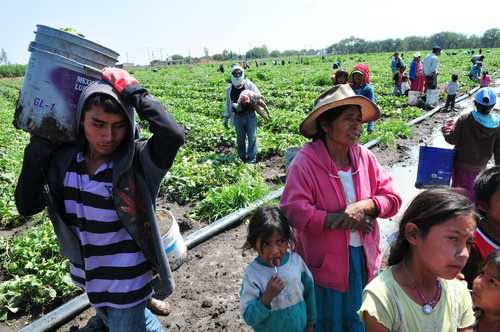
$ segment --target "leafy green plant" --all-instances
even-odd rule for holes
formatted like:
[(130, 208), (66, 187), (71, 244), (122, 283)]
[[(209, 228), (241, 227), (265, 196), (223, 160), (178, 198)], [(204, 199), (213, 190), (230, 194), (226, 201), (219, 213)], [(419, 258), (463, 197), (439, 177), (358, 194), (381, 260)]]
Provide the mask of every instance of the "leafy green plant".
[(16, 129), (11, 125), (12, 121), (12, 114), (15, 107), (15, 101), (17, 98), (18, 91), (15, 87), (0, 85), (0, 121), (1, 125), (0, 136), (0, 227), (13, 226), (20, 224), (24, 221), (18, 214), (14, 202), (14, 189), (21, 166), (24, 148), (28, 138), (28, 134)]
[(176, 159), (173, 166), (164, 179), (161, 185), (160, 193), (166, 195), (180, 204), (185, 204), (193, 200), (198, 200), (204, 197), (210, 188), (218, 187), (228, 185), (236, 182), (242, 176), (254, 177), (258, 175), (259, 171), (257, 166), (242, 163), (235, 155), (227, 155), (205, 154), (192, 151), (183, 150)]
[(0, 65), (0, 78), (3, 77), (19, 77), (24, 76), (25, 71), (26, 69), (26, 65), (14, 64), (11, 64), (7, 65)]
[(269, 192), (269, 188), (264, 182), (262, 178), (254, 177), (242, 177), (237, 183), (219, 188), (211, 188), (205, 198), (196, 206), (195, 210), (191, 213), (191, 217), (198, 220), (202, 220), (210, 223), (240, 208), (248, 206), (249, 204), (262, 197)]
[(29, 312), (32, 308), (50, 306), (56, 298), (67, 298), (77, 293), (78, 289), (72, 285), (68, 272), (68, 262), (58, 254), (59, 249), (51, 223), (45, 217), (42, 222), (17, 236), (6, 238), (0, 238), (0, 269), (3, 276), (12, 278), (0, 283), (0, 320), (6, 320), (8, 312), (15, 313), (19, 311)]

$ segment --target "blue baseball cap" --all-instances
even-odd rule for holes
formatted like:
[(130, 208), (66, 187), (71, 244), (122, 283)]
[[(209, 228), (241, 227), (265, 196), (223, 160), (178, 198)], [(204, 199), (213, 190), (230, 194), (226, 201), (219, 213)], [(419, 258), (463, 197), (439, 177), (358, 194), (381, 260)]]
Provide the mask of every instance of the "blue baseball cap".
[(494, 106), (496, 103), (496, 94), (494, 90), (488, 87), (483, 87), (485, 88), (481, 88), (475, 96), (474, 100), (478, 103), (485, 106)]

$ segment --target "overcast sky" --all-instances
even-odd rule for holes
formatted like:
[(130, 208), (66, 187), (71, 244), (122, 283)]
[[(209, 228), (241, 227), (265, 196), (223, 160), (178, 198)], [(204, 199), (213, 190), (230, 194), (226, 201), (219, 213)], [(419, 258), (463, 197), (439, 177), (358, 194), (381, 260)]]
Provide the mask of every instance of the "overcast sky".
[(175, 54), (202, 56), (207, 46), (210, 56), (227, 48), (242, 54), (253, 47), (265, 44), (269, 50), (277, 50), (326, 47), (346, 37), (354, 36), (370, 40), (404, 37), (412, 35), (429, 36), (436, 32), (449, 31), (480, 35), (490, 28), (500, 28), (500, 0), (484, 1), (473, 7), (473, 3), (447, 0), (398, 1), (380, 0), (248, 0), (135, 0), (108, 1), (104, 0), (69, 1), (1, 0), (0, 48), (4, 48), (11, 63), (27, 63), (29, 58), (28, 45), (33, 39), (37, 23), (55, 27), (73, 27), (88, 38), (120, 53), (120, 60), (144, 64), (155, 58)]

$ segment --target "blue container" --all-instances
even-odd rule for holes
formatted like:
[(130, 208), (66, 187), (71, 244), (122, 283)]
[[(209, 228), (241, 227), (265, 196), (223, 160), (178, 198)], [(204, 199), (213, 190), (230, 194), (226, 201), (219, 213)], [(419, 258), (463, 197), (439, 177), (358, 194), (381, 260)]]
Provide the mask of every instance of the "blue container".
[(426, 146), (420, 146), (418, 170), (415, 186), (417, 188), (422, 188), (427, 186), (444, 185), (449, 186), (453, 173), (453, 167), (455, 154), (455, 150), (451, 149), (441, 148)]

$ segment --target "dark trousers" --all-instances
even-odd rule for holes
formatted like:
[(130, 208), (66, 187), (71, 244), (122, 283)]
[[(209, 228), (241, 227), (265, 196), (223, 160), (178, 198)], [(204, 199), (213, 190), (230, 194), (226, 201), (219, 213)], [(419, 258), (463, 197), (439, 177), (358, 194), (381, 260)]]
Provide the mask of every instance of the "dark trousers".
[(426, 84), (426, 89), (436, 89), (437, 87), (437, 75), (431, 75), (429, 76), (425, 76)]
[(454, 109), (455, 104), (456, 94), (452, 95), (448, 94), (447, 96), (446, 105), (445, 103), (445, 108), (449, 108), (447, 107), (451, 106), (451, 109)]

